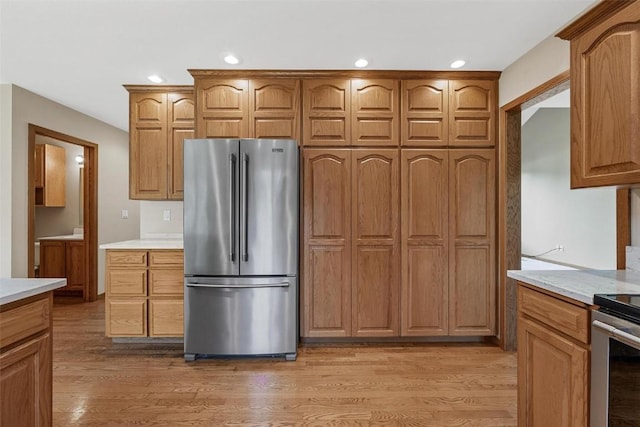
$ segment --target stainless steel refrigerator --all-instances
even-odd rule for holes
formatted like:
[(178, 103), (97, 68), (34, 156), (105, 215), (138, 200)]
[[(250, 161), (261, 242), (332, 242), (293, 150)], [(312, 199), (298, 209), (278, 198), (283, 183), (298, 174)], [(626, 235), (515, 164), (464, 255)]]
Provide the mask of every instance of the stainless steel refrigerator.
[(299, 158), (297, 142), (293, 140), (259, 139), (186, 139), (184, 143), (184, 267), (185, 277), (184, 310), (184, 343), (185, 361), (206, 355), (235, 356), (258, 355), (284, 355), (287, 360), (295, 360), (297, 352), (298, 322), (299, 176)]

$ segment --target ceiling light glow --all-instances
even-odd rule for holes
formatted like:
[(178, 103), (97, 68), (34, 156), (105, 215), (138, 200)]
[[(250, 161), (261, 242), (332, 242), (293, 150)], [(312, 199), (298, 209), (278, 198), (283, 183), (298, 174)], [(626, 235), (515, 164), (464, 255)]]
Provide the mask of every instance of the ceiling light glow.
[(355, 66), (359, 68), (363, 68), (367, 66), (369, 63), (366, 59), (362, 58), (355, 61)]
[(232, 54), (226, 54), (228, 55), (224, 56), (224, 61), (227, 63), (231, 65), (235, 65), (239, 63), (239, 58)]
[(154, 74), (152, 75), (150, 75), (146, 78), (149, 78), (147, 79), (154, 83), (161, 83), (165, 80), (163, 78), (158, 75)]
[(453, 61), (450, 66), (451, 68), (455, 69), (463, 67), (465, 65), (466, 61), (462, 60), (455, 60), (457, 61)]

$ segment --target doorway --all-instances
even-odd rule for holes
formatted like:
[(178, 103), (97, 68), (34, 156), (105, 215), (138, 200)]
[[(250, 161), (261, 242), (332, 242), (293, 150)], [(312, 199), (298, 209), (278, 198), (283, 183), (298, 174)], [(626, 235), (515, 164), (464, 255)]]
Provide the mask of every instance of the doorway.
[[(55, 131), (37, 126), (29, 123), (28, 151), (29, 155), (28, 160), (28, 244), (30, 249), (28, 253), (28, 277), (35, 277), (36, 207), (36, 200), (39, 205), (43, 204), (42, 198), (41, 173), (40, 169), (36, 164), (36, 148), (37, 142), (48, 141), (54, 141), (80, 148), (77, 161), (82, 163), (82, 167), (74, 171), (77, 175), (77, 182), (78, 200), (77, 205), (69, 207), (81, 219), (77, 221), (82, 224), (77, 231), (82, 234), (83, 247), (81, 256), (84, 260), (79, 279), (83, 285), (82, 294), (84, 301), (93, 301), (97, 299), (97, 259), (98, 247), (97, 224), (97, 180), (98, 148), (97, 144)], [(40, 187), (36, 191), (36, 180), (38, 180)]]
[[(498, 183), (499, 199), (498, 211), (499, 225), (498, 229), (499, 239), (498, 249), (499, 277), (500, 342), (502, 349), (513, 352), (516, 348), (517, 325), (516, 314), (517, 305), (515, 281), (506, 276), (507, 270), (521, 270), (522, 226), (521, 182), (522, 172), (521, 168), (522, 158), (522, 111), (568, 89), (570, 76), (568, 70), (500, 108), (500, 130)], [(624, 247), (630, 243), (629, 189), (618, 189), (615, 196), (616, 202), (616, 263), (618, 269), (624, 268)]]

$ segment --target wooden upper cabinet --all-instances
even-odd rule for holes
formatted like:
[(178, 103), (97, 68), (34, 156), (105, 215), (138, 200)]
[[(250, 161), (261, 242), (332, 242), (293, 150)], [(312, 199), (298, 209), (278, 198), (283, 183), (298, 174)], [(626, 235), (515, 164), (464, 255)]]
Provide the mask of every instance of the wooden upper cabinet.
[(249, 124), (249, 81), (245, 79), (225, 79), (203, 78), (195, 81), (197, 118), (196, 123), (196, 138), (245, 138), (250, 137)]
[(303, 81), (303, 145), (316, 146), (345, 146), (350, 145), (351, 137), (351, 119), (350, 115), (351, 97), (351, 87), (349, 79), (309, 79)]
[(351, 335), (351, 151), (344, 149), (327, 150), (310, 148), (304, 150), (303, 181), (303, 270), (304, 278), (301, 298), (303, 315), (302, 335), (308, 337), (347, 337)]
[(495, 153), (493, 149), (450, 150), (449, 155), (449, 305), (449, 335), (494, 335), (496, 328), (495, 321), (496, 313), (495, 232)]
[(249, 110), (251, 114), (251, 120), (249, 132), (252, 138), (275, 138), (300, 140), (300, 80), (294, 79), (257, 79), (250, 81), (250, 95)]
[(382, 79), (351, 79), (351, 124), (352, 136), (351, 143), (355, 146), (399, 146), (399, 84), (398, 80)]
[(448, 203), (448, 150), (430, 150), (404, 149), (401, 155), (401, 201), (402, 253), (401, 262), (402, 274), (401, 311), (401, 335), (408, 336), (447, 335), (448, 331)]
[(449, 94), (450, 98), (449, 107), (449, 145), (463, 147), (486, 147), (495, 146), (497, 121), (496, 113), (497, 99), (497, 80), (450, 80), (449, 85)]
[[(640, 183), (640, 95), (640, 2), (627, 2), (628, 6), (595, 23), (586, 23), (579, 32), (570, 34), (571, 46), (571, 188)], [(579, 19), (576, 25), (582, 25)], [(560, 37), (567, 38), (561, 32)]]
[(34, 148), (35, 176), (34, 175), (35, 197), (35, 205), (47, 207), (64, 207), (66, 202), (66, 152), (64, 148), (50, 144), (36, 144)]
[(193, 137), (195, 113), (193, 91), (191, 87), (133, 86), (125, 86), (130, 93), (130, 199), (152, 200), (183, 199), (183, 171), (182, 146), (184, 139)]
[(380, 149), (374, 150), (358, 149), (352, 151), (352, 221), (353, 239), (352, 256), (353, 264), (352, 279), (353, 295), (352, 308), (353, 336), (399, 336), (399, 330), (399, 244), (399, 153), (397, 149)]
[(449, 80), (403, 80), (401, 84), (402, 94), (401, 142), (402, 146), (425, 147), (444, 146), (448, 145), (449, 122)]

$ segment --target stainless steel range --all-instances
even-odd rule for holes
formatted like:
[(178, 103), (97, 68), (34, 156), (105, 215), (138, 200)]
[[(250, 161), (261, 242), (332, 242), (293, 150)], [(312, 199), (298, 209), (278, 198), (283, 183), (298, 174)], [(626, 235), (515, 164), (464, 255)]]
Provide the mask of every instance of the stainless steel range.
[(591, 427), (616, 426), (640, 426), (640, 295), (618, 294), (616, 295), (594, 295), (594, 304), (600, 306), (599, 310), (593, 312), (592, 319), (591, 401), (590, 423)]

